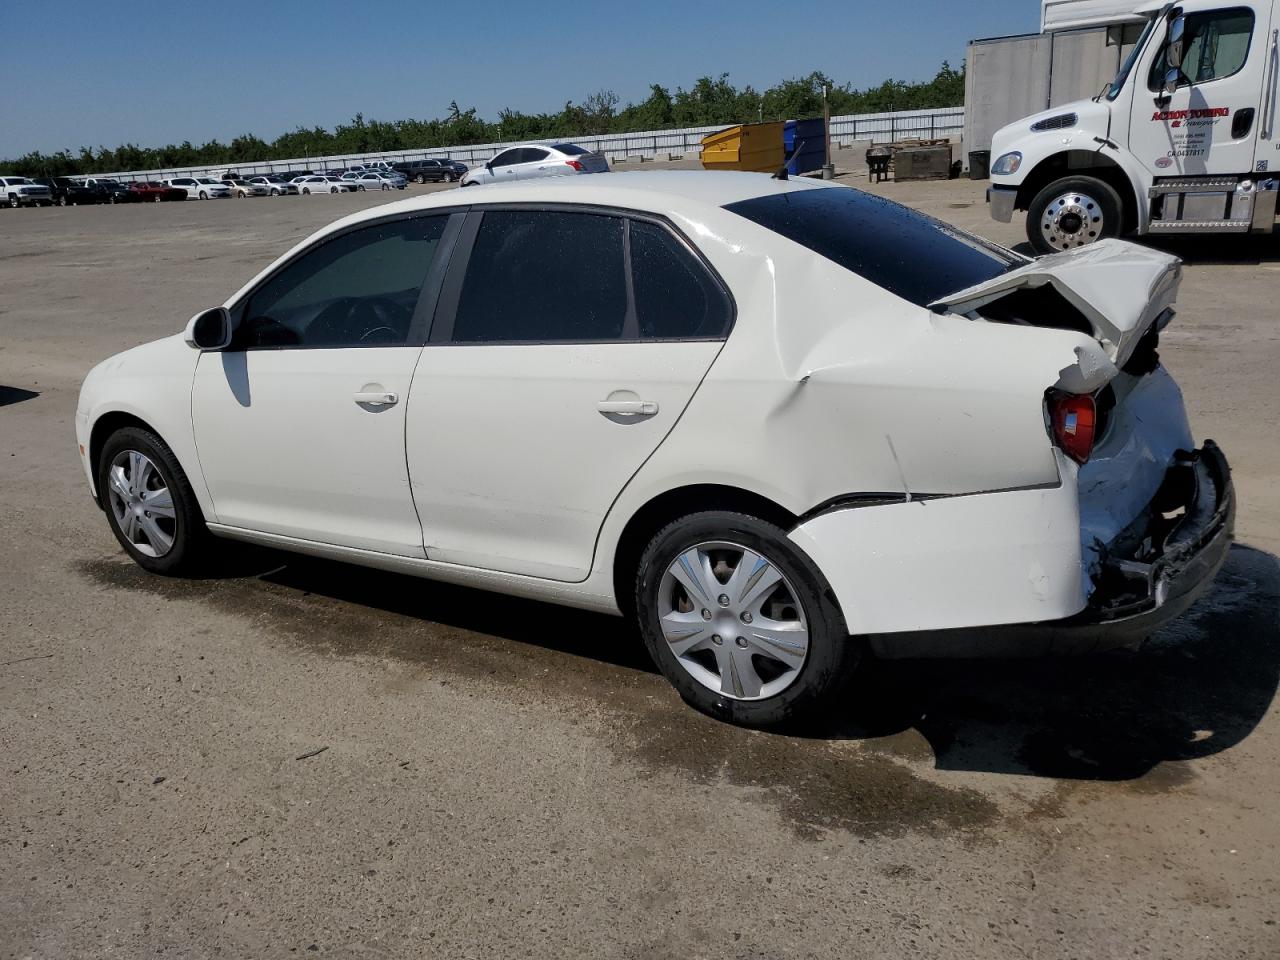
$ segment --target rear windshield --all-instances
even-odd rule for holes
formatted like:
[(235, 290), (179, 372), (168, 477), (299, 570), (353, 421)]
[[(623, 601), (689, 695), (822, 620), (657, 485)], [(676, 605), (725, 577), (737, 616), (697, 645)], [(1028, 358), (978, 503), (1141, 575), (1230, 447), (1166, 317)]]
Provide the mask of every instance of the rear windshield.
[(551, 147), (565, 155), (586, 155), (589, 151), (575, 144), (556, 144)]
[(832, 187), (774, 194), (726, 205), (728, 210), (784, 236), (914, 304), (924, 306), (951, 293), (988, 280), (1024, 264), (1025, 260), (981, 239), (897, 203), (855, 189)]

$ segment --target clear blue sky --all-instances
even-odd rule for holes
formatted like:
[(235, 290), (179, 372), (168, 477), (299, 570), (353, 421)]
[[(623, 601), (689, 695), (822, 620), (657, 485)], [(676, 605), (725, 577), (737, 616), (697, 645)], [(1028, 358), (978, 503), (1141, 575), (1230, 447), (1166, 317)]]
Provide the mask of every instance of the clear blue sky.
[(333, 126), (363, 112), (366, 118), (390, 119), (443, 117), (452, 99), (492, 120), (504, 106), (528, 112), (554, 111), (599, 89), (612, 89), (624, 103), (645, 97), (650, 83), (687, 87), (701, 76), (728, 72), (734, 84), (761, 87), (815, 70), (862, 87), (890, 77), (913, 80), (930, 77), (944, 58), (958, 65), (971, 38), (1037, 31), (1038, 0), (922, 0), (884, 3), (751, 0), (705, 5), (692, 0), (587, 0), (583, 2), (474, 0), (416, 0), (348, 2), (204, 3), (188, 7), (162, 3), (112, 8), (71, 0), (48, 9), (22, 8), (11, 0), (4, 23), (0, 61), (0, 156), (130, 142), (146, 146), (255, 133), (267, 140), (298, 126)]

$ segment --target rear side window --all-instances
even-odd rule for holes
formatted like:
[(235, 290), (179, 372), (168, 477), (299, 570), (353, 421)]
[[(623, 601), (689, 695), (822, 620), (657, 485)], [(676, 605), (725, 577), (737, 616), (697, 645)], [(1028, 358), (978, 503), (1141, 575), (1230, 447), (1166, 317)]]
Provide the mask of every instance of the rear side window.
[(552, 149), (556, 150), (563, 154), (574, 156), (587, 154), (589, 151), (575, 144), (564, 143), (553, 145)]
[(621, 337), (628, 310), (623, 242), (624, 221), (620, 217), (545, 211), (491, 211), (484, 214), (471, 254), (454, 321), (452, 340), (464, 343), (503, 341), (536, 342), (612, 340)]
[(634, 296), (639, 336), (646, 339), (693, 338), (721, 337), (725, 335), (732, 315), (731, 305), (724, 291), (708, 274), (706, 269), (670, 231), (656, 224), (642, 221), (631, 221), (630, 249)]
[(990, 279), (1023, 264), (1027, 261), (979, 238), (912, 209), (856, 189), (841, 187), (824, 187), (773, 194), (727, 205), (726, 209), (786, 237), (912, 303), (924, 306), (946, 295)]
[(391, 221), (351, 231), (309, 250), (274, 274), (251, 294), (235, 336), (235, 347), (242, 349), (294, 347), (332, 347), (393, 346), (406, 344), (415, 308), (447, 221), (447, 215)]
[(527, 148), (522, 151), (522, 158), (521, 162), (535, 162), (547, 159), (549, 155), (548, 151), (538, 148)]

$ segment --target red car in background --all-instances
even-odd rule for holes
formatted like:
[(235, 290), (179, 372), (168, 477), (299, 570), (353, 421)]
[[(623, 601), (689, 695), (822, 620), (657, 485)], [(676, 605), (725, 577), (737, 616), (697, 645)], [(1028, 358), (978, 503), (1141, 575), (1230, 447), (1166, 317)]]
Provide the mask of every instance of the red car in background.
[(156, 202), (167, 201), (184, 201), (188, 198), (186, 191), (179, 188), (168, 187), (158, 182), (135, 182), (128, 185), (126, 201), (133, 202), (152, 201)]

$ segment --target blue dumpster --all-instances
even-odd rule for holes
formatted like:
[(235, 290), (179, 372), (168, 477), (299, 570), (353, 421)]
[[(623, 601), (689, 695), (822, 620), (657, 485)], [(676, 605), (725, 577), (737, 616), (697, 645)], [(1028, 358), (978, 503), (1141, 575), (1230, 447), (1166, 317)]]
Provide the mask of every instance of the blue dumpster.
[(796, 175), (820, 170), (825, 162), (825, 128), (823, 118), (817, 118), (787, 121), (784, 130), (784, 143), (785, 155), (789, 158), (799, 145), (799, 153), (787, 163), (788, 174)]

